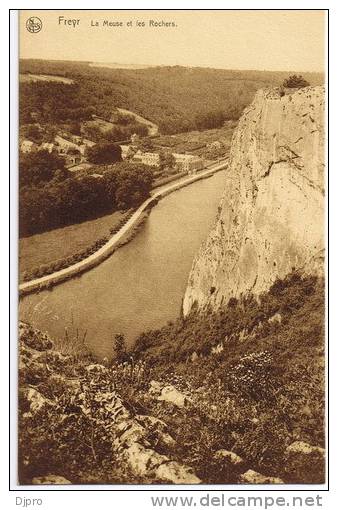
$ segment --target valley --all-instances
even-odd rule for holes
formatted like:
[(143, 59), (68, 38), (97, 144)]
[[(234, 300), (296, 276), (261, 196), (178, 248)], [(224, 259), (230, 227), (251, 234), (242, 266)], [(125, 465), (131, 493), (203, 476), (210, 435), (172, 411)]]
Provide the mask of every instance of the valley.
[[(320, 72), (288, 77), (288, 73), (174, 67), (138, 68), (96, 67), (85, 62), (21, 61), (22, 83), (20, 166), (20, 235), (19, 368), (20, 484), (207, 484), (322, 485), (325, 481), (325, 274), (324, 267), (325, 93)], [(33, 76), (55, 76), (55, 80), (31, 80)], [(81, 161), (70, 165), (76, 155)]]

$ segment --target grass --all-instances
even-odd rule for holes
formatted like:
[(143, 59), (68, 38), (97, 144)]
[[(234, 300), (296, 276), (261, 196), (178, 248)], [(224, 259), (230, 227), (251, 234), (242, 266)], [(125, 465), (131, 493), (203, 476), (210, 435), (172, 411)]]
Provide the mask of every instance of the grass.
[(19, 259), (20, 281), (22, 281), (24, 272), (29, 273), (39, 266), (69, 257), (91, 245), (98, 239), (106, 236), (110, 236), (110, 229), (118, 225), (121, 220), (126, 216), (126, 212), (115, 211), (114, 213), (81, 223), (68, 226), (28, 237), (19, 239)]

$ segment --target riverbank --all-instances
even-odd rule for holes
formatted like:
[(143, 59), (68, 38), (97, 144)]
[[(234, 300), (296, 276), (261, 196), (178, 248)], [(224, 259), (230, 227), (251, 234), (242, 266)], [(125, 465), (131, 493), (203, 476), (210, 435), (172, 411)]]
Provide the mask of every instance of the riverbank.
[(224, 169), (227, 165), (227, 161), (223, 161), (195, 175), (187, 177), (157, 189), (153, 191), (151, 196), (137, 209), (119, 231), (115, 233), (107, 242), (96, 251), (84, 259), (63, 269), (30, 281), (20, 284), (19, 289), (21, 296), (27, 294), (49, 288), (84, 272), (96, 266), (108, 257), (126, 241), (133, 233), (140, 223), (140, 221), (144, 221), (144, 213), (156, 204), (159, 199), (176, 190), (189, 185), (196, 181), (212, 176), (214, 173)]
[[(128, 211), (116, 211), (114, 212), (97, 218), (26, 237), (19, 238), (19, 276), (20, 282), (29, 281), (46, 274), (44, 271), (46, 267), (56, 266), (71, 257), (73, 257), (94, 245), (99, 239), (111, 237), (113, 228), (119, 229), (123, 220), (127, 217)], [(55, 269), (49, 272), (54, 272), (62, 266), (53, 268)]]

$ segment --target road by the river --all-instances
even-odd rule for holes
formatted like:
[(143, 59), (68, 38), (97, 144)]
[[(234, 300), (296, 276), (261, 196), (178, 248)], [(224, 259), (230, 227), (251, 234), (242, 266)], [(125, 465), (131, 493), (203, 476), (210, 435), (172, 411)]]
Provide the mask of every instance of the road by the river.
[(103, 260), (119, 246), (119, 243), (125, 234), (134, 227), (144, 211), (150, 206), (152, 202), (180, 188), (206, 177), (213, 175), (214, 173), (227, 167), (228, 161), (224, 160), (211, 166), (207, 169), (201, 171), (195, 174), (173, 182), (156, 189), (152, 191), (151, 196), (144, 202), (140, 205), (127, 222), (123, 225), (119, 231), (115, 234), (99, 249), (94, 253), (82, 260), (66, 268), (36, 279), (20, 284), (19, 287), (20, 294), (25, 294), (39, 290), (50, 284), (54, 284), (80, 273), (95, 266)]

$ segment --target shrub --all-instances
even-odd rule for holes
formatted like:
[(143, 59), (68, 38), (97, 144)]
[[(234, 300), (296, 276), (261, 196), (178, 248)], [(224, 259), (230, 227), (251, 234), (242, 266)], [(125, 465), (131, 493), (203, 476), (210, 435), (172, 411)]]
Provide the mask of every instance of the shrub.
[[(103, 376), (94, 380), (90, 377), (82, 378), (80, 388), (75, 390), (62, 384), (62, 392), (55, 394), (55, 390), (46, 383), (44, 387), (48, 395), (52, 393), (54, 405), (46, 405), (32, 416), (25, 416), (23, 412), (27, 407), (27, 403), (21, 397), (20, 418), (20, 451), (19, 466), (21, 483), (29, 483), (34, 476), (47, 474), (51, 471), (62, 473), (73, 481), (85, 482), (97, 479), (102, 481), (106, 480), (113, 481), (116, 473), (112, 474), (111, 466), (116, 465), (115, 471), (119, 471), (119, 461), (112, 447), (116, 436), (113, 429), (109, 427), (104, 414), (115, 399), (115, 393), (112, 383)], [(120, 473), (117, 477), (121, 480), (128, 478)], [(100, 390), (105, 390), (101, 395)]]
[(57, 261), (51, 264), (53, 272), (60, 271), (58, 270), (62, 269), (62, 261), (58, 260), (60, 261)]
[(273, 397), (275, 390), (272, 377), (272, 354), (267, 351), (263, 351), (259, 352), (254, 352), (241, 357), (238, 363), (229, 370), (228, 374), (228, 384), (232, 390), (239, 393), (253, 398), (259, 400)]
[(290, 78), (285, 79), (283, 83), (283, 86), (287, 88), (302, 88), (310, 86), (310, 83), (304, 79), (301, 75), (292, 75), (288, 77)]
[(265, 471), (272, 475), (278, 476), (283, 468), (284, 462), (284, 453), (287, 446), (290, 441), (290, 436), (286, 424), (272, 411), (261, 416), (259, 424), (248, 426), (244, 432), (236, 434), (236, 441), (234, 448), (258, 469)]
[(115, 358), (117, 362), (124, 362), (128, 360), (128, 357), (126, 349), (126, 345), (124, 335), (118, 334), (115, 335), (114, 343), (114, 347), (113, 345), (114, 350)]

